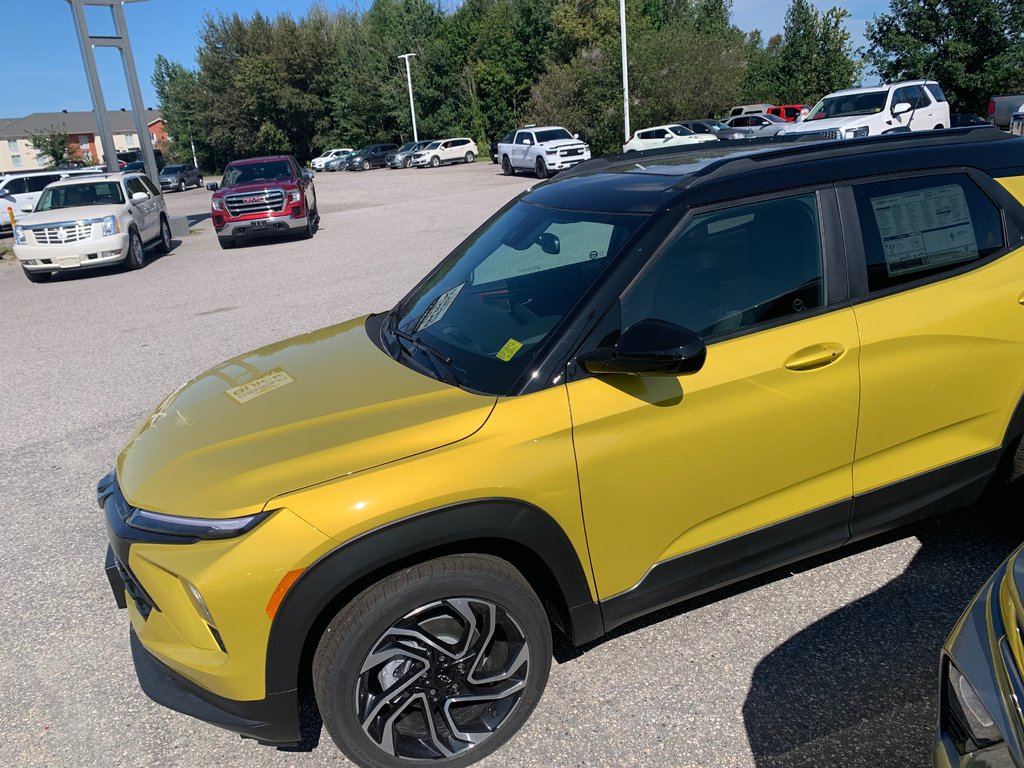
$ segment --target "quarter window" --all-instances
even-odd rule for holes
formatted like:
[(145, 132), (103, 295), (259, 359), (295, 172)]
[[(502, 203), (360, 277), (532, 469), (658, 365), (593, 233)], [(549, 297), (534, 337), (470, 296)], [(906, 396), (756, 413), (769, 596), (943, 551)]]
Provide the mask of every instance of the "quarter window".
[(822, 254), (818, 209), (815, 194), (754, 203), (696, 216), (627, 294), (622, 303), (623, 329), (647, 318), (666, 320), (707, 338), (713, 338), (782, 319), (797, 319), (824, 305)]
[(141, 181), (139, 177), (131, 177), (126, 180), (126, 184), (130, 199), (132, 195), (141, 192), (145, 194), (149, 197), (150, 196), (148, 191)]
[(32, 192), (42, 191), (47, 185), (60, 179), (60, 175), (40, 175), (26, 177), (27, 191)]
[(954, 270), (998, 252), (1004, 245), (1002, 218), (999, 210), (972, 180), (959, 174), (944, 174), (859, 185), (854, 190), (863, 237), (869, 291), (877, 292)]

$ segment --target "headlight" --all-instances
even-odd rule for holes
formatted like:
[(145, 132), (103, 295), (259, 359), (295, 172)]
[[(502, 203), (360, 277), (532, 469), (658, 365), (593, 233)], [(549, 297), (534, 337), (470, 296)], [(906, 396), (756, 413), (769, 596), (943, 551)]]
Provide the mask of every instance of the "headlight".
[(224, 210), (223, 205), (223, 199), (214, 197), (211, 200), (212, 211), (222, 212)]
[(961, 730), (966, 739), (957, 738), (958, 748), (964, 754), (988, 747), (1003, 741), (1003, 736), (994, 724), (994, 720), (977, 693), (966, 678), (953, 663), (948, 663), (947, 695), (950, 720), (957, 726), (955, 730)]
[(222, 519), (193, 518), (162, 514), (140, 509), (133, 509), (125, 521), (131, 527), (159, 534), (209, 540), (231, 538), (239, 536), (253, 529), (269, 516), (269, 511), (242, 517)]
[(118, 218), (113, 215), (108, 215), (103, 218), (102, 223), (102, 236), (110, 236), (120, 232), (120, 223)]
[(847, 134), (849, 138), (854, 138), (867, 137), (869, 134), (869, 126), (862, 126), (855, 128), (851, 129), (847, 129)]
[(556, 155), (557, 153), (557, 149), (546, 149), (544, 154), (551, 155)]
[(14, 235), (15, 243), (23, 245), (27, 243), (26, 239), (24, 227), (16, 225), (14, 228)]
[(301, 190), (296, 189), (288, 192), (288, 204), (296, 203), (300, 201), (302, 196)]

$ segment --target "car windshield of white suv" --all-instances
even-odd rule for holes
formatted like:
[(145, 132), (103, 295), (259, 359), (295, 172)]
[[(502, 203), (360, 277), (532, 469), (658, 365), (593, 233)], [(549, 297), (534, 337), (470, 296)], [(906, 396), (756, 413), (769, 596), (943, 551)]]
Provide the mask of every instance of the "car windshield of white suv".
[(673, 133), (678, 136), (689, 136), (694, 135), (693, 131), (678, 125), (672, 125), (667, 128)]
[(868, 115), (881, 112), (885, 105), (888, 93), (884, 90), (864, 93), (857, 93), (824, 98), (809, 112), (804, 121), (859, 115)]
[(34, 210), (43, 211), (86, 206), (124, 204), (124, 197), (120, 184), (115, 181), (100, 181), (94, 182), (48, 188), (44, 190)]
[(543, 130), (535, 132), (537, 143), (541, 144), (552, 141), (569, 139), (570, 140), (575, 139), (567, 130), (560, 128), (556, 129)]
[(437, 379), (478, 392), (505, 394), (525, 372), (540, 348), (596, 281), (646, 219), (646, 215), (560, 210), (519, 202), (490, 221), (471, 241), (464, 243), (390, 313), (382, 331), (382, 341), (394, 358)]
[(293, 178), (289, 163), (284, 160), (255, 163), (250, 163), (230, 166), (225, 170), (223, 186), (234, 186), (245, 183), (263, 181), (286, 180)]

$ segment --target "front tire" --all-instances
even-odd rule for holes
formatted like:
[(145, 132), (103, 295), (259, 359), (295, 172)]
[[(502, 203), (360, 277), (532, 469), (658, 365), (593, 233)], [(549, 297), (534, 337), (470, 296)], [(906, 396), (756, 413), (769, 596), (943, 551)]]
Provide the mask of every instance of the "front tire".
[(366, 171), (370, 169), (370, 163), (368, 160), (364, 160), (362, 164), (362, 170)]
[(503, 175), (508, 176), (514, 176), (515, 170), (511, 164), (508, 156), (503, 156), (502, 159), (501, 164)]
[(145, 253), (142, 241), (140, 236), (136, 230), (132, 229), (129, 235), (129, 252), (126, 260), (128, 268), (132, 270), (137, 270), (142, 268), (145, 264)]
[(403, 162), (402, 167), (406, 169), (408, 169), (411, 165), (412, 161), (410, 157), (406, 157)]
[(437, 155), (431, 156), (430, 163), (431, 167), (438, 168), (440, 164), (440, 160)]
[(548, 176), (548, 170), (544, 161), (543, 158), (538, 157), (535, 164), (535, 172), (538, 179), (546, 179)]
[(499, 748), (522, 727), (540, 699), (550, 670), (552, 633), (539, 599), (521, 574), (504, 560), (473, 554), (440, 558), (399, 571), (361, 592), (328, 625), (313, 658), (313, 686), (326, 729), (342, 752), (363, 768), (414, 768), (425, 764), (447, 768), (463, 768)]
[(475, 159), (475, 155), (472, 151), (468, 151), (465, 155), (464, 159), (465, 163), (469, 164), (474, 162), (476, 158)]
[(178, 187), (178, 191), (182, 193), (186, 191), (187, 186), (185, 181), (186, 180), (182, 179), (179, 182)]
[(166, 218), (161, 215), (160, 224), (160, 235), (156, 247), (158, 252), (162, 254), (170, 253), (172, 241), (169, 225)]

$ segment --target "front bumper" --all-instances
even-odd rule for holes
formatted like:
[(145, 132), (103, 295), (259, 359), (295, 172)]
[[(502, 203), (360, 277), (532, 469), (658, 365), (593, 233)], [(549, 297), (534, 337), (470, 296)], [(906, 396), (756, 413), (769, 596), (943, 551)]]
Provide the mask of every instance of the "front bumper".
[(568, 169), (580, 164), (590, 159), (589, 153), (582, 155), (569, 157), (549, 156), (544, 156), (544, 161), (546, 166), (549, 171), (559, 171)]
[(296, 234), (307, 226), (308, 216), (294, 217), (288, 214), (260, 218), (225, 220), (221, 226), (215, 226), (218, 237), (225, 239), (230, 239), (248, 237), (261, 237), (284, 236)]
[(96, 267), (121, 262), (127, 257), (129, 236), (124, 232), (114, 235), (62, 244), (44, 245), (14, 245), (15, 256), (26, 270), (43, 272), (66, 271)]
[[(1019, 768), (1024, 765), (1024, 722), (1017, 702), (1024, 702), (1024, 683), (1011, 655), (1005, 633), (999, 596), (1000, 586), (1007, 570), (1007, 561), (1001, 565), (970, 604), (946, 642), (940, 659), (940, 686), (939, 719), (933, 751), (933, 761), (936, 768)], [(949, 692), (950, 664), (954, 664), (975, 691), (1004, 740), (986, 748), (969, 751), (970, 747), (959, 748), (957, 744), (963, 745), (962, 731), (951, 711), (953, 706)]]

